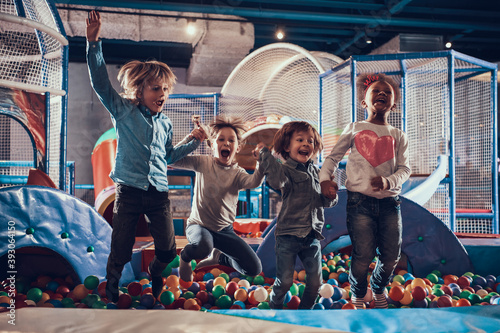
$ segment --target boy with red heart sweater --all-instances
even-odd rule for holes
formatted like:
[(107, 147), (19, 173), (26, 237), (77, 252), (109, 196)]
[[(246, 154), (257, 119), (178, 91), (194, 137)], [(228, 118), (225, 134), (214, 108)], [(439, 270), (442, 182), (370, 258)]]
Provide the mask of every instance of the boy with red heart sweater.
[(347, 226), (352, 244), (352, 256), (349, 279), (351, 285), (352, 303), (362, 309), (368, 286), (367, 278), (370, 264), (377, 255), (378, 260), (370, 278), (370, 286), (374, 296), (376, 308), (387, 308), (388, 306), (384, 290), (400, 258), (402, 238), (402, 226), (399, 195), (402, 185), (410, 176), (408, 153), (408, 142), (406, 134), (388, 123), (389, 113), (395, 109), (399, 94), (399, 87), (393, 80), (381, 74), (360, 75), (357, 82), (361, 103), (368, 113), (367, 119), (349, 124), (344, 130), (330, 154), (325, 160), (319, 175), (323, 195), (332, 198), (336, 195), (336, 184), (331, 180), (332, 176), (346, 152), (351, 149), (346, 167), (347, 208)]

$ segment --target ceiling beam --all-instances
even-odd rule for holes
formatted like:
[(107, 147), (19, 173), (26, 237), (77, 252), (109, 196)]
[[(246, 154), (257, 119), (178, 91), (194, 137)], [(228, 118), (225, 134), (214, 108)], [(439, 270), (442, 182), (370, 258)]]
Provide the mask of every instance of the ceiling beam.
[(234, 15), (249, 18), (261, 18), (279, 20), (306, 21), (321, 23), (344, 23), (364, 25), (371, 25), (375, 24), (387, 26), (408, 26), (420, 28), (450, 29), (463, 30), (495, 31), (500, 32), (500, 22), (490, 23), (490, 24), (479, 21), (473, 21), (469, 22), (461, 21), (438, 21), (423, 19), (403, 18), (387, 16), (387, 9), (368, 15), (356, 15), (332, 13), (314, 13), (286, 10), (255, 8), (247, 8), (239, 6), (230, 6), (222, 2), (219, 6), (217, 1), (210, 5), (203, 5), (184, 3), (141, 1), (133, 0), (135, 1), (95, 0), (55, 0), (57, 4), (85, 5), (95, 7), (108, 7), (131, 8), (135, 9), (188, 12), (228, 15)]

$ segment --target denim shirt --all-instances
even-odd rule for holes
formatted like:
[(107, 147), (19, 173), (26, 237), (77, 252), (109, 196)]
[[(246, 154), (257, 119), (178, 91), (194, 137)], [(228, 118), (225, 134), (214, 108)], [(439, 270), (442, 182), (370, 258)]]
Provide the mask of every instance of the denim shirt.
[(171, 120), (163, 113), (152, 115), (144, 105), (136, 105), (119, 95), (113, 88), (110, 82), (102, 52), (101, 42), (87, 42), (87, 61), (92, 86), (101, 102), (109, 112), (116, 132), (117, 140), (117, 149), (114, 167), (110, 174), (110, 178), (115, 182), (144, 190), (148, 190), (150, 183), (159, 191), (164, 192), (168, 191), (167, 165), (176, 162), (197, 148), (201, 142), (195, 139), (184, 145), (174, 148), (172, 142), (173, 133)]
[(319, 180), (319, 168), (315, 166), (313, 162), (309, 161), (305, 164), (297, 162), (289, 157), (283, 165), (275, 159), (267, 148), (262, 148), (260, 155), (260, 162), (266, 176), (267, 181), (271, 187), (277, 190), (281, 190), (282, 202), (282, 206), (277, 218), (275, 236), (287, 235), (291, 235), (304, 238), (313, 230), (317, 239), (324, 239), (321, 233), (324, 223), (324, 207), (331, 207), (335, 205), (339, 199), (331, 200), (321, 194), (321, 190)]

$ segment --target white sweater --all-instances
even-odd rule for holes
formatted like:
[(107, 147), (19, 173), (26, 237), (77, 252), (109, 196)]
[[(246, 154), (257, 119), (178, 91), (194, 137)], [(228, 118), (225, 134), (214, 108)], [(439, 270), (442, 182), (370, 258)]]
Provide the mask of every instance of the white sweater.
[[(357, 192), (377, 198), (393, 197), (399, 194), (403, 183), (409, 178), (410, 173), (407, 135), (402, 131), (390, 125), (378, 125), (364, 121), (360, 121), (347, 125), (338, 141), (323, 164), (319, 177), (321, 182), (329, 179), (335, 171), (346, 152), (351, 148), (346, 167), (346, 188), (352, 192)], [(383, 176), (389, 181), (390, 189), (381, 191), (373, 191), (371, 185), (371, 179), (377, 176)]]
[(251, 189), (259, 186), (262, 182), (264, 175), (260, 168), (256, 168), (253, 174), (249, 174), (242, 168), (235, 164), (228, 166), (223, 166), (217, 163), (213, 156), (187, 156), (173, 164), (176, 167), (192, 170), (196, 172), (193, 204), (193, 208), (187, 222), (189, 224), (198, 224), (212, 231), (219, 231), (233, 223), (236, 216), (239, 191), (243, 189)]

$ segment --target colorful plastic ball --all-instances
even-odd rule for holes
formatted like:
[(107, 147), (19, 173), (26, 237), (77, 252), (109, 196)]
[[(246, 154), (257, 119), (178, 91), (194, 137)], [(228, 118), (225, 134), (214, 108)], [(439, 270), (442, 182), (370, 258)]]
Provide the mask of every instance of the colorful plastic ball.
[(194, 293), (190, 291), (187, 291), (183, 293), (183, 297), (186, 299), (190, 299), (195, 298), (195, 294)]
[(175, 275), (171, 275), (166, 278), (166, 286), (169, 288), (174, 287), (178, 287), (179, 285), (179, 277)]
[(208, 272), (209, 273), (204, 274), (203, 279), (203, 281), (208, 281), (214, 279), (214, 275), (212, 273)]
[(254, 277), (253, 282), (256, 285), (263, 285), (265, 282), (264, 276), (260, 275), (258, 275)]
[(298, 286), (294, 283), (292, 283), (292, 285), (289, 290), (291, 292), (292, 296), (294, 296), (298, 294)]
[(217, 299), (215, 305), (222, 309), (227, 309), (232, 305), (232, 301), (230, 297), (227, 295), (223, 295), (218, 298)]
[(338, 281), (335, 279), (329, 279), (328, 278), (327, 283), (333, 286), (338, 286)]
[(247, 300), (248, 296), (248, 294), (246, 290), (242, 288), (240, 288), (236, 290), (233, 295), (234, 295), (234, 299), (238, 300), (242, 302), (244, 302)]
[(325, 310), (325, 308), (322, 304), (318, 303), (315, 303), (313, 306), (313, 310)]
[(248, 295), (247, 302), (254, 306), (258, 305), (259, 302), (257, 301), (256, 300), (254, 296), (255, 291), (253, 290), (248, 293)]
[(196, 297), (199, 301), (200, 299), (201, 304), (205, 304), (208, 303), (209, 298), (209, 294), (206, 291), (202, 290), (196, 294)]
[(481, 302), (482, 301), (480, 296), (474, 293), (471, 293), (468, 297), (468, 299), (473, 305)]
[(258, 287), (254, 292), (254, 297), (257, 302), (264, 302), (266, 301), (268, 297), (268, 293), (266, 289), (263, 287)]
[(199, 305), (196, 300), (197, 299), (192, 298), (190, 299), (186, 299), (186, 301), (184, 303), (184, 309), (188, 310), (192, 308), (197, 308), (194, 306), (198, 306), (199, 308)]
[(127, 289), (128, 293), (132, 296), (137, 296), (141, 295), (143, 289), (141, 284), (139, 282), (135, 281), (132, 282), (131, 282), (127, 285)]
[(193, 281), (185, 281), (180, 278), (179, 279), (179, 286), (183, 288), (184, 289), (188, 289), (193, 283)]
[(234, 295), (235, 293), (239, 288), (239, 287), (237, 283), (233, 281), (229, 281), (231, 282), (228, 282), (226, 286), (225, 285), (226, 293), (229, 295)]
[(404, 293), (403, 298), (400, 300), (398, 301), (403, 305), (409, 305), (413, 300), (413, 298), (411, 292), (409, 290), (405, 290)]
[(321, 297), (326, 298), (330, 298), (332, 297), (334, 293), (334, 289), (332, 285), (328, 284), (322, 284), (319, 290), (319, 293)]
[(168, 289), (174, 296), (175, 300), (179, 299), (181, 297), (182, 291), (177, 287), (172, 287)]
[(343, 296), (343, 294), (342, 289), (336, 286), (334, 286), (333, 289), (333, 293), (331, 297), (333, 301), (337, 301), (340, 300)]
[(240, 307), (240, 309), (246, 309), (246, 306), (244, 302), (237, 300), (236, 299), (233, 303), (233, 306), (236, 305)]
[(219, 273), (218, 277), (220, 277), (225, 278), (223, 279), (227, 282), (226, 283), (230, 281), (229, 275), (227, 273), (223, 272)]
[(266, 310), (270, 309), (270, 306), (268, 302), (262, 302), (258, 304), (257, 307), (258, 309), (262, 310)]
[(398, 285), (394, 286), (389, 290), (389, 297), (393, 300), (397, 302), (399, 302), (404, 296), (405, 289), (401, 286), (396, 286)]
[(219, 276), (215, 278), (213, 282), (214, 286), (218, 286), (219, 285), (225, 288), (225, 287), (227, 283), (227, 282), (223, 277)]
[(474, 285), (478, 285), (484, 288), (487, 286), (487, 282), (485, 278), (481, 276), (476, 276), (473, 280), (471, 284)]
[(413, 303), (413, 307), (418, 308), (427, 308), (428, 306), (428, 300), (425, 298), (421, 300), (418, 300), (414, 299)]
[(211, 292), (213, 288), (214, 285), (213, 284), (214, 280), (212, 279), (207, 281), (206, 281), (205, 285), (205, 289), (209, 292)]
[(201, 290), (200, 285), (198, 282), (193, 282), (188, 288), (188, 290), (194, 293), (195, 294), (199, 292)]
[(437, 275), (433, 273), (429, 273), (431, 274), (428, 274), (426, 278), (432, 283), (434, 284), (438, 283), (438, 279), (439, 279)]
[(167, 290), (160, 294), (160, 302), (164, 305), (168, 305), (172, 304), (175, 300), (175, 296), (174, 295), (171, 291)]
[(251, 285), (249, 281), (245, 279), (240, 279), (242, 280), (238, 281), (238, 285), (241, 287), (244, 287), (248, 289), (250, 286)]
[(417, 301), (421, 301), (424, 300), (427, 295), (427, 290), (423, 287), (420, 285), (416, 285), (412, 290), (411, 294), (412, 294), (413, 299)]
[(220, 285), (215, 285), (212, 290), (212, 295), (217, 299), (221, 296), (225, 294), (225, 290), (224, 286)]
[(84, 286), (89, 290), (93, 290), (97, 288), (99, 284), (99, 279), (98, 277), (94, 275), (89, 275), (91, 276), (87, 276), (84, 281)]
[(341, 284), (342, 284), (348, 281), (348, 274), (345, 272), (343, 272), (339, 274), (338, 278), (338, 282)]
[(452, 299), (450, 295), (445, 294), (441, 296), (440, 296), (437, 301), (438, 307), (442, 308), (445, 307), (452, 307)]
[(300, 304), (300, 298), (298, 296), (294, 295), (294, 297), (293, 295), (288, 303), (286, 303), (288, 309), (298, 309), (298, 308)]
[(334, 301), (330, 298), (320, 297), (320, 300), (319, 298), (318, 303), (322, 305), (324, 309), (330, 309)]
[(458, 278), (457, 283), (460, 287), (460, 288), (469, 287), (471, 282), (469, 278), (465, 276), (462, 276)]
[(88, 294), (83, 300), (82, 298), (82, 303), (83, 303), (87, 304), (91, 309), (94, 304), (94, 303), (99, 301), (101, 300), (99, 295), (95, 294)]
[(36, 303), (38, 303), (42, 298), (42, 290), (39, 288), (31, 288), (27, 293), (27, 299), (34, 301)]
[(469, 300), (464, 298), (462, 298), (457, 301), (455, 306), (458, 307), (466, 307), (471, 306), (471, 304)]
[(89, 290), (82, 284), (78, 284), (73, 290), (73, 294), (76, 298), (77, 300), (81, 300), (86, 297), (89, 293)]
[(357, 309), (357, 308), (354, 304), (350, 303), (348, 303), (344, 304), (341, 308), (343, 310), (353, 310)]

